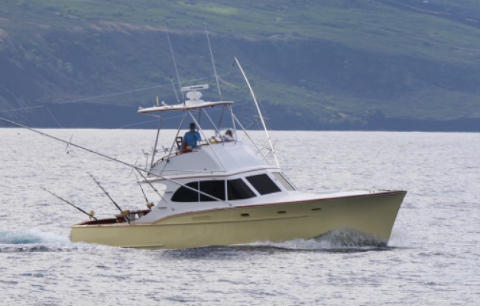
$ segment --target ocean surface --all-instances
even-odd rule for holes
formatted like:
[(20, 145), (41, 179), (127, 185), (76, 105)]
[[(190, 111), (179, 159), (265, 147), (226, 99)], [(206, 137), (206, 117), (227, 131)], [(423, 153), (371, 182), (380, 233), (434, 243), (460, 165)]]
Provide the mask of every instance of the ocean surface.
[[(85, 219), (79, 212), (43, 191), (44, 187), (72, 201), (86, 210), (94, 209), (99, 216), (107, 216), (117, 212), (86, 173), (92, 173), (105, 187), (121, 206), (132, 209), (144, 207), (144, 200), (131, 169), (21, 129), (0, 129), (0, 305), (7, 305), (255, 305), (480, 305), (480, 133), (353, 132), (272, 132), (282, 167), (299, 189), (321, 192), (386, 189), (403, 189), (408, 191), (396, 221), (390, 241), (386, 247), (370, 245), (353, 233), (338, 231), (315, 240), (297, 240), (281, 243), (261, 242), (230, 247), (210, 247), (180, 250), (142, 250), (73, 243), (69, 241), (69, 226)], [(145, 165), (147, 153), (151, 151), (155, 134), (154, 130), (42, 130), (137, 165)], [(174, 131), (162, 131), (160, 144), (168, 148)], [(262, 141), (262, 133), (253, 132), (255, 139)], [(156, 200), (154, 193), (148, 196)]]

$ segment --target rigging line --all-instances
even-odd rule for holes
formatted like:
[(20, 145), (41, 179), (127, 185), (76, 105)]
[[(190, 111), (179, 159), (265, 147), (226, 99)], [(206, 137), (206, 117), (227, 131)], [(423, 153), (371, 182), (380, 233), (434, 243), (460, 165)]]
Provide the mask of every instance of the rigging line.
[(148, 199), (144, 190), (140, 183), (138, 181), (138, 177), (139, 176), (135, 175), (136, 181), (137, 179), (137, 184), (140, 188), (144, 198), (147, 204), (147, 205), (151, 202)]
[[(229, 201), (223, 200), (211, 195), (181, 183), (175, 180), (150, 171), (129, 163), (107, 155), (82, 146), (74, 143), (69, 142), (65, 140), (49, 134), (43, 132), (20, 123), (7, 119), (3, 117), (0, 117), (0, 120), (24, 128), (33, 132), (41, 135), (55, 140), (64, 143), (69, 144), (74, 147), (76, 147), (85, 151), (104, 158), (108, 160), (116, 162), (128, 167), (132, 168), (138, 171), (141, 171), (149, 175), (155, 176), (161, 179), (168, 181), (192, 191), (202, 194), (216, 201), (222, 201), (226, 203), (231, 207), (234, 206)], [(187, 117), (185, 113), (184, 118)], [(178, 129), (177, 136), (180, 129)]]
[[(3, 117), (0, 117), (0, 120), (26, 129), (38, 134), (72, 146), (97, 155), (109, 160), (118, 162), (126, 166), (135, 168), (140, 169), (139, 167), (132, 165), (128, 163), (109, 156), (105, 154), (98, 152), (95, 151), (74, 143), (65, 140), (52, 135), (48, 134), (36, 129), (32, 128), (20, 123), (7, 119)], [(142, 171), (146, 171), (147, 170), (141, 169)]]
[(57, 119), (51, 111), (48, 106), (45, 106), (45, 108), (50, 115), (56, 123), (57, 124), (59, 128), (63, 128)]
[[(153, 122), (158, 122), (159, 117), (155, 115), (149, 114), (149, 116), (152, 116), (158, 119), (155, 119), (147, 120), (135, 123), (132, 123), (120, 126), (121, 127), (114, 128), (114, 130), (117, 129), (122, 129), (127, 127), (141, 125)], [(183, 115), (174, 115), (172, 116), (166, 117), (162, 117), (162, 119), (164, 122), (168, 120), (179, 118)]]
[[(180, 130), (184, 121), (188, 114), (184, 113), (181, 121), (179, 125), (174, 139), (171, 146), (168, 154), (168, 158), (170, 157), (173, 151), (174, 147), (176, 143), (177, 138), (180, 132)], [(160, 172), (160, 175), (162, 175), (167, 165), (167, 163), (165, 163), (162, 168)], [(168, 159), (167, 160), (168, 162)]]
[(176, 61), (174, 54), (173, 48), (170, 37), (169, 32), (168, 25), (166, 25), (166, 34), (169, 47), (170, 54), (172, 59), (176, 76), (177, 80), (178, 87), (179, 87), (182, 98), (184, 101), (184, 97), (180, 87), (182, 87), (179, 74)]
[(67, 104), (81, 102), (91, 100), (108, 97), (118, 96), (132, 93), (147, 90), (152, 89), (169, 86), (169, 84), (159, 84), (159, 85), (148, 87), (139, 88), (130, 90), (100, 95), (88, 97), (69, 100), (61, 101), (56, 101), (53, 103), (60, 104)]
[(153, 184), (140, 172), (142, 171), (137, 170), (138, 174), (143, 178), (144, 182), (146, 182), (154, 191), (160, 198), (162, 200), (166, 202), (170, 202), (153, 186)]
[(203, 128), (201, 126), (189, 109), (187, 112), (198, 127), (199, 131), (203, 136), (207, 142), (213, 153), (213, 154), (224, 171), (226, 171), (226, 167), (223, 164), (221, 160), (218, 156), (216, 151), (213, 147), (212, 144), (204, 132)]
[(121, 129), (134, 126), (142, 125), (153, 122), (157, 122), (159, 120), (155, 119), (150, 119), (152, 120), (148, 120), (135, 123), (132, 123), (120, 126), (121, 127), (113, 128), (116, 129)]
[(219, 82), (219, 78), (217, 72), (215, 63), (213, 50), (211, 44), (210, 38), (209, 37), (209, 33), (205, 23), (205, 32), (209, 49), (211, 61), (215, 78), (218, 92), (221, 101), (222, 99), (223, 101), (223, 96), (221, 90)]
[(212, 119), (204, 109), (200, 109), (204, 115), (205, 115), (212, 125), (215, 130), (216, 134), (220, 136), (220, 132), (219, 130)]
[(264, 159), (267, 164), (269, 163), (265, 156), (262, 152), (260, 148), (258, 146), (253, 140), (247, 132), (243, 125), (235, 115), (233, 113), (233, 116), (234, 120), (238, 123), (240, 127), (243, 131), (246, 136), (249, 140), (254, 146), (257, 150), (258, 154)]
[(229, 108), (232, 121), (232, 126), (235, 140), (235, 144), (238, 140), (236, 128), (234, 116), (233, 109), (233, 108), (230, 104)]
[[(129, 178), (135, 169), (132, 168), (128, 175)], [(137, 165), (138, 159), (139, 159), (138, 156), (133, 164), (136, 165)]]
[(44, 108), (46, 106), (44, 105), (38, 105), (40, 106), (25, 107), (13, 109), (7, 110), (1, 110), (0, 113), (7, 113), (11, 112), (27, 110), (40, 108)]
[(217, 125), (220, 130), (222, 124), (225, 111), (226, 107), (225, 104), (222, 108), (218, 124)]

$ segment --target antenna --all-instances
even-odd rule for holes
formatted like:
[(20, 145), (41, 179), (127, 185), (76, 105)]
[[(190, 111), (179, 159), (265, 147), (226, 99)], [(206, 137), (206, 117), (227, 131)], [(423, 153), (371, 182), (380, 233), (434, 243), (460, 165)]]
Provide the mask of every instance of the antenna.
[(221, 101), (222, 100), (223, 100), (222, 92), (221, 91), (219, 82), (219, 78), (217, 73), (216, 68), (213, 51), (210, 40), (209, 35), (209, 33), (205, 24), (205, 32), (209, 49), (211, 61), (215, 78), (218, 92)]
[[(166, 34), (169, 47), (170, 54), (172, 59), (176, 76), (178, 86), (181, 87), (180, 77), (179, 74), (175, 57), (172, 45), (170, 38), (169, 32), (168, 25), (166, 25)], [(175, 95), (176, 93), (176, 88), (175, 90)]]
[(275, 162), (277, 167), (280, 167), (279, 164), (270, 136), (267, 129), (258, 103), (253, 90), (247, 77), (240, 63), (236, 57), (234, 57), (234, 59), (242, 74), (246, 82), (257, 109), (257, 110), (266, 135), (273, 155)]

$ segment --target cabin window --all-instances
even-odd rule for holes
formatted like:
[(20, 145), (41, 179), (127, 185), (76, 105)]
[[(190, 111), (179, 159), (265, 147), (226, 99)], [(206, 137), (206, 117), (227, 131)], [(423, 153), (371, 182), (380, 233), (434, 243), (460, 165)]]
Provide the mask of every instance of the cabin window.
[(247, 177), (248, 182), (262, 195), (268, 194), (280, 191), (279, 187), (273, 182), (267, 174), (259, 174), (261, 175), (256, 175)]
[(275, 178), (285, 189), (286, 190), (290, 191), (295, 190), (295, 189), (288, 181), (282, 173), (278, 172), (274, 172), (273, 174)]
[[(225, 200), (225, 181), (223, 180), (214, 180), (210, 181), (201, 181), (200, 184), (200, 191), (201, 191), (212, 196), (221, 200)], [(216, 199), (214, 199), (203, 194), (200, 194), (200, 201), (216, 201)]]
[(254, 192), (252, 191), (242, 179), (235, 179), (233, 180), (228, 180), (227, 183), (228, 200), (239, 200), (244, 199), (251, 198), (255, 196)]
[[(183, 186), (181, 186), (174, 194), (171, 199), (172, 201), (177, 202), (198, 202), (199, 197), (199, 193), (193, 190), (187, 188)], [(196, 190), (198, 190), (198, 182), (191, 182), (185, 185), (189, 187), (190, 187)]]

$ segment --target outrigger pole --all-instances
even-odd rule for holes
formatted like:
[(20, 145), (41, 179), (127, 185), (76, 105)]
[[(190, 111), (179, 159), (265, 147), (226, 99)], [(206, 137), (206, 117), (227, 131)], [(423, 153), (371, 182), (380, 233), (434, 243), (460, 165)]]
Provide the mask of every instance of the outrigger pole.
[(246, 75), (240, 63), (236, 57), (234, 57), (234, 59), (242, 74), (246, 82), (257, 109), (257, 110), (267, 138), (274, 158), (277, 167), (280, 168), (280, 166), (277, 158), (276, 153), (274, 148), (269, 134), (263, 117), (257, 100), (255, 96), (254, 92)]
[(220, 100), (223, 100), (223, 96), (220, 88), (219, 79), (216, 68), (213, 51), (211, 44), (210, 38), (209, 37), (209, 33), (205, 24), (205, 32), (209, 49), (211, 61), (215, 78), (217, 87), (218, 95), (219, 93)]
[(93, 211), (89, 213), (84, 210), (81, 208), (61, 197), (43, 187), (40, 188), (58, 199), (71, 206), (75, 208), (81, 212), (88, 216), (96, 221), (98, 221), (98, 220), (94, 215)]
[[(168, 25), (166, 23), (166, 34), (169, 47), (170, 54), (172, 59), (176, 76), (178, 86), (181, 90), (182, 85), (180, 79), (179, 72), (177, 66), (176, 60), (174, 54), (173, 47), (170, 38)], [(183, 94), (180, 89), (180, 92), (182, 96), (183, 103), (185, 103), (185, 98)], [(175, 91), (175, 95), (177, 96), (176, 92), (176, 88)]]

